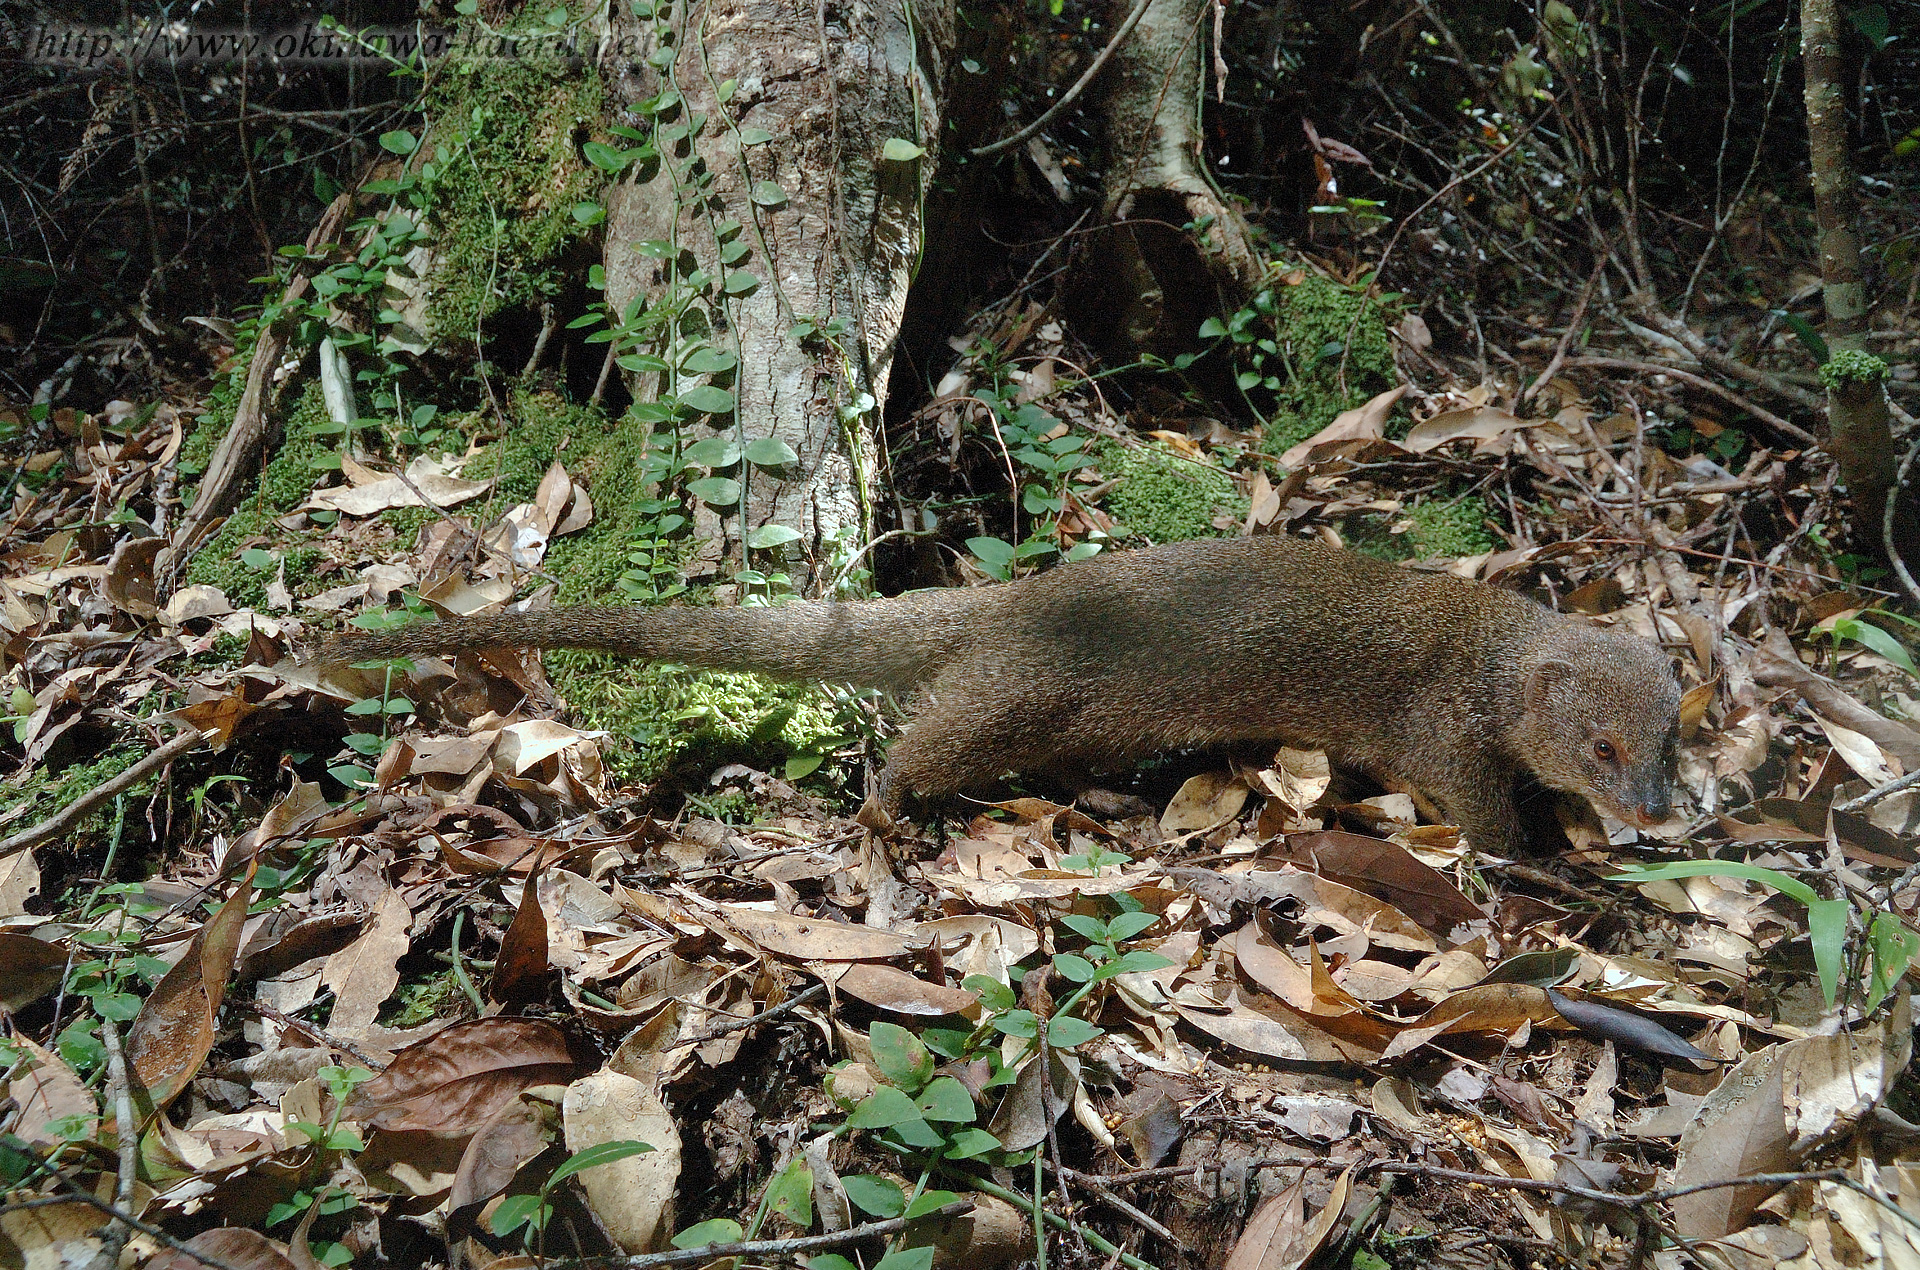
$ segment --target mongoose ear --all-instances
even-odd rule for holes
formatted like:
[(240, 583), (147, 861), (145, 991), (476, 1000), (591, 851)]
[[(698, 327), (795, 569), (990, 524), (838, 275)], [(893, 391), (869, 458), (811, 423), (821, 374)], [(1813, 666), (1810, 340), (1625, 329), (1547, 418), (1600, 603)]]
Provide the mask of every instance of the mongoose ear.
[(1542, 662), (1533, 669), (1525, 687), (1525, 707), (1529, 713), (1541, 711), (1547, 706), (1549, 696), (1554, 687), (1573, 676), (1574, 666), (1565, 660), (1551, 659)]

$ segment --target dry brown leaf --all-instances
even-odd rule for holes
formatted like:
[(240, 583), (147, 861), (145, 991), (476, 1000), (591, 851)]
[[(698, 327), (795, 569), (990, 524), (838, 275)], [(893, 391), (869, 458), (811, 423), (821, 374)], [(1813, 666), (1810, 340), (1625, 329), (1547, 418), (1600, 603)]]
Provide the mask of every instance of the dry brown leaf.
[(1295, 445), (1280, 456), (1279, 463), (1284, 468), (1291, 469), (1299, 466), (1317, 446), (1337, 441), (1379, 439), (1383, 434), (1384, 424), (1393, 407), (1408, 390), (1408, 385), (1403, 384), (1379, 394), (1360, 406), (1342, 412), (1325, 428), (1313, 436)]
[(385, 1130), (420, 1130), (443, 1134), (471, 1133), (489, 1120), (501, 1106), (532, 1085), (567, 1082), (575, 1075), (577, 1064), (560, 1027), (541, 1019), (491, 1018), (455, 1024), (397, 1053), (390, 1067), (358, 1088), (349, 1104), (345, 1117)]
[(819, 918), (805, 918), (775, 911), (751, 909), (738, 905), (721, 905), (718, 910), (725, 921), (751, 942), (750, 946), (781, 956), (803, 961), (839, 961), (886, 960), (901, 955), (920, 945), (896, 933)]
[(0, 1003), (10, 1012), (16, 1012), (56, 988), (64, 976), (68, 953), (62, 946), (16, 931), (0, 931)]
[(521, 1167), (545, 1150), (556, 1136), (551, 1104), (521, 1095), (503, 1104), (491, 1119), (474, 1133), (461, 1157), (447, 1201), (450, 1231), (458, 1238), (470, 1232), (477, 1207), (505, 1190)]
[(524, 1005), (544, 998), (551, 968), (549, 958), (548, 924), (537, 894), (538, 873), (530, 873), (525, 882), (520, 903), (514, 918), (502, 939), (489, 989), (489, 999), (501, 1005)]
[(1386, 1049), (1383, 1058), (1396, 1058), (1408, 1053), (1436, 1037), (1449, 1032), (1470, 1031), (1509, 1036), (1526, 1026), (1560, 1019), (1543, 990), (1532, 985), (1495, 983), (1476, 986), (1452, 995), (1399, 1034)]
[(363, 1036), (399, 982), (398, 962), (410, 946), (411, 911), (397, 890), (388, 888), (375, 907), (372, 922), (356, 940), (327, 957), (322, 973), (322, 984), (335, 992), (335, 1000), (327, 1029), (351, 1040)]
[[(285, 1247), (252, 1229), (241, 1227), (223, 1227), (205, 1231), (183, 1242), (187, 1247), (236, 1270), (299, 1270)], [(148, 1263), (147, 1270), (205, 1270), (205, 1263), (185, 1253), (168, 1250), (161, 1253)]]
[(1293, 1270), (1300, 1265), (1306, 1249), (1306, 1234), (1304, 1220), (1304, 1193), (1305, 1175), (1304, 1170), (1299, 1179), (1283, 1191), (1266, 1197), (1248, 1219), (1242, 1233), (1227, 1256), (1223, 1270)]
[(215, 1018), (238, 953), (252, 891), (252, 870), (194, 936), (184, 957), (166, 973), (142, 1006), (128, 1031), (126, 1053), (134, 1074), (158, 1110), (178, 1096), (201, 1067), (215, 1040)]
[(901, 1014), (932, 1017), (961, 1013), (978, 1006), (978, 997), (972, 992), (929, 982), (893, 966), (874, 963), (853, 963), (844, 967), (834, 984), (837, 989), (871, 1005)]
[(655, 1093), (640, 1081), (612, 1071), (602, 1071), (573, 1082), (566, 1091), (563, 1106), (566, 1146), (571, 1153), (610, 1142), (636, 1140), (649, 1144), (654, 1150), (584, 1170), (578, 1176), (593, 1210), (616, 1243), (628, 1253), (639, 1254), (663, 1248), (672, 1233), (674, 1199), (681, 1166), (681, 1140), (674, 1119)]
[(1545, 423), (1545, 420), (1524, 420), (1496, 407), (1484, 406), (1441, 413), (1414, 425), (1400, 444), (1414, 453), (1425, 453), (1456, 440), (1472, 440), (1476, 451), (1494, 448), (1499, 441), (1513, 432)]
[[(10, 1131), (30, 1143), (57, 1144), (71, 1137), (82, 1142), (91, 1138), (97, 1128), (98, 1108), (93, 1096), (60, 1058), (19, 1033), (11, 1041), (24, 1052), (25, 1058), (14, 1067), (12, 1077), (4, 1086), (6, 1096), (18, 1106)], [(54, 1133), (52, 1124), (65, 1119), (78, 1126), (78, 1135)]]
[(1166, 807), (1159, 821), (1162, 834), (1173, 836), (1202, 831), (1224, 823), (1237, 815), (1244, 806), (1250, 794), (1248, 787), (1237, 775), (1227, 772), (1202, 772), (1185, 781)]
[(1443, 874), (1419, 860), (1397, 843), (1340, 830), (1289, 836), (1286, 842), (1287, 857), (1316, 873), (1359, 890), (1389, 904), (1430, 933), (1443, 937), (1451, 935), (1456, 927), (1486, 921), (1486, 914)]
[[(1681, 1135), (1670, 1185), (1682, 1187), (1791, 1168), (1790, 1138), (1783, 1101), (1781, 1045), (1757, 1051), (1727, 1072)], [(1712, 1240), (1742, 1228), (1753, 1211), (1776, 1188), (1748, 1186), (1718, 1188), (1680, 1196), (1671, 1201), (1676, 1232), (1687, 1238)]]

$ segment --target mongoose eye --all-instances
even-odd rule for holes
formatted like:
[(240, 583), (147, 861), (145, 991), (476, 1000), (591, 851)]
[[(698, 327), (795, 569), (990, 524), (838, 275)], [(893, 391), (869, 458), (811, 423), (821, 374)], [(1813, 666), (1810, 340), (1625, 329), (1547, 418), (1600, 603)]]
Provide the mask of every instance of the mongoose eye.
[(1617, 759), (1617, 751), (1614, 745), (1605, 740), (1595, 741), (1594, 750), (1595, 755), (1600, 761), (1611, 763)]

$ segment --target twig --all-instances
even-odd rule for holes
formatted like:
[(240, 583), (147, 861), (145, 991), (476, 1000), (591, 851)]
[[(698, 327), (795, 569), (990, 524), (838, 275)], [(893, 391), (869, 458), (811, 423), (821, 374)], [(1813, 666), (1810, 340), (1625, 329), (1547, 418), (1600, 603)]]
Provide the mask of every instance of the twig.
[[(107, 1055), (108, 1078), (114, 1102), (115, 1131), (118, 1159), (115, 1199), (116, 1207), (129, 1212), (133, 1204), (140, 1132), (134, 1113), (130, 1081), (118, 1025), (104, 1016), (100, 1020), (100, 1036)], [(129, 1238), (131, 1227), (115, 1222), (103, 1236), (89, 1263), (90, 1270), (111, 1270), (116, 1266)]]
[(1580, 326), (1593, 294), (1604, 272), (1606, 261), (1603, 256), (1597, 262), (1587, 282), (1580, 293), (1571, 317), (1546, 368), (1521, 394), (1519, 400), (1522, 405), (1528, 402), (1556, 375), (1565, 361), (1568, 349)]
[(1857, 797), (1833, 806), (1832, 810), (1847, 813), (1859, 812), (1887, 798), (1920, 784), (1920, 767), (1907, 774)]
[(90, 1206), (113, 1220), (141, 1233), (172, 1250), (217, 1270), (240, 1270), (234, 1264), (198, 1250), (158, 1228), (142, 1221), (112, 1204), (97, 1198), (62, 1175), (61, 1179), (74, 1189), (66, 1193), (0, 1203), (0, 1214), (74, 1203)]
[(693, 1036), (677, 1042), (671, 1048), (678, 1048), (701, 1045), (737, 1030), (749, 1027), (782, 1015), (824, 994), (826, 990), (825, 983), (818, 983), (783, 1002), (759, 1013), (713, 1026)]
[(1820, 442), (1814, 434), (1759, 406), (1747, 398), (1708, 378), (1680, 368), (1659, 363), (1607, 357), (1581, 357), (1566, 360), (1565, 367), (1585, 367), (1665, 374), (1719, 396), (1751, 414), (1762, 422), (1809, 447), (1819, 447)]
[(160, 747), (119, 774), (88, 790), (47, 819), (0, 841), (0, 858), (5, 858), (36, 846), (61, 834), (100, 804), (129, 789), (174, 760), (206, 743), (206, 739), (198, 729), (190, 729)]
[(1108, 43), (1069, 89), (1051, 106), (1032, 122), (1009, 137), (970, 150), (970, 157), (983, 158), (1005, 151), (1035, 135), (1076, 99), (1111, 58), (1121, 43), (1144, 16), (1153, 0), (1139, 0), (1119, 26)]
[[(999, 1199), (1024, 1211), (1032, 1211), (1035, 1207), (1035, 1200), (986, 1179), (976, 1177), (942, 1166), (942, 1172), (950, 1174), (969, 1188)], [(1104, 1255), (1118, 1258), (1120, 1264), (1131, 1270), (1159, 1270), (1155, 1266), (1134, 1254), (1128, 1253), (1091, 1228), (1083, 1226), (1080, 1232), (1088, 1245)], [(1047, 1224), (1061, 1230), (1068, 1229), (1064, 1217), (1041, 1208), (1041, 1212)]]
[(1899, 466), (1883, 511), (1882, 536), (1883, 546), (1888, 559), (1909, 596), (1916, 604), (1920, 604), (1920, 584), (1917, 584), (1897, 546), (1894, 530), (1896, 511), (1900, 503), (1911, 470), (1920, 451), (1920, 439), (1916, 439), (1908, 449)]
[(1185, 1243), (1167, 1227), (1113, 1192), (1106, 1183), (1109, 1179), (1049, 1161), (1046, 1166), (1060, 1176), (1085, 1188), (1110, 1207), (1139, 1224), (1157, 1237), (1185, 1253), (1192, 1251)]
[(600, 1255), (548, 1262), (548, 1266), (561, 1267), (592, 1264), (623, 1267), (627, 1270), (650, 1270), (654, 1268), (697, 1264), (720, 1258), (793, 1255), (840, 1247), (904, 1231), (911, 1222), (964, 1215), (976, 1207), (971, 1200), (961, 1198), (912, 1219), (901, 1217), (871, 1222), (842, 1231), (796, 1238), (719, 1243), (667, 1252), (629, 1256)]
[(377, 1073), (387, 1066), (353, 1043), (319, 1028), (311, 1023), (255, 1001), (228, 1000), (230, 1005), (300, 1031), (330, 1047), (349, 1055)]

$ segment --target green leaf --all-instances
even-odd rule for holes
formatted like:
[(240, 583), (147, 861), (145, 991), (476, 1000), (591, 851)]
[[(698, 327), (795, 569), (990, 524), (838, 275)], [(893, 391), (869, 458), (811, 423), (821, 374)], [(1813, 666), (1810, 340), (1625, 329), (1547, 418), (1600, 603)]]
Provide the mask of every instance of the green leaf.
[(733, 478), (711, 477), (687, 483), (687, 492), (710, 506), (722, 507), (736, 505), (741, 495), (741, 483)]
[(1033, 1038), (1037, 1033), (1037, 1017), (1031, 1012), (1024, 1009), (1012, 1009), (992, 1016), (989, 1021), (995, 1029), (1007, 1035), (1022, 1038)]
[(681, 1249), (697, 1248), (715, 1244), (730, 1244), (742, 1241), (744, 1231), (737, 1221), (727, 1218), (715, 1218), (697, 1224), (679, 1232), (671, 1240), (673, 1247)]
[(600, 1166), (655, 1150), (650, 1144), (636, 1140), (615, 1140), (589, 1146), (573, 1154), (554, 1170), (548, 1183), (549, 1188), (570, 1177), (587, 1169)]
[[(1920, 677), (1920, 671), (1907, 649), (1892, 635), (1867, 621), (1862, 620), (1851, 623), (1847, 635), (1887, 660), (1899, 666), (1911, 676)], [(1835, 623), (1836, 632), (1840, 626)]]
[(920, 1217), (959, 1200), (960, 1196), (948, 1190), (927, 1190), (917, 1197), (907, 1207), (902, 1215), (909, 1219)]
[(792, 465), (799, 461), (799, 456), (789, 444), (777, 437), (762, 437), (750, 442), (743, 453), (749, 462), (757, 466), (768, 467)]
[(741, 127), (738, 131), (739, 142), (743, 146), (756, 146), (770, 142), (773, 138), (773, 134), (763, 129), (755, 127)]
[(619, 173), (632, 161), (632, 153), (597, 141), (588, 141), (582, 147), (582, 154), (593, 165), (611, 173)]
[(692, 410), (708, 414), (725, 414), (735, 409), (735, 398), (731, 393), (711, 385), (703, 385), (682, 393), (680, 399), (683, 405)]
[(957, 1160), (975, 1158), (1000, 1149), (1001, 1143), (994, 1135), (977, 1127), (966, 1127), (958, 1130), (950, 1136), (946, 1157)]
[(1017, 1004), (1015, 994), (1009, 986), (989, 976), (976, 974), (964, 977), (961, 987), (975, 994), (984, 1010), (991, 1012), (1010, 1010)]
[(935, 1251), (931, 1245), (896, 1250), (888, 1253), (875, 1263), (873, 1270), (931, 1270)]
[(977, 1109), (966, 1087), (953, 1077), (944, 1076), (934, 1079), (914, 1102), (927, 1121), (968, 1125), (976, 1119)]
[(740, 450), (736, 441), (730, 437), (709, 437), (696, 442), (686, 448), (683, 455), (687, 462), (709, 468), (730, 467), (740, 460)]
[(1808, 905), (1808, 934), (1817, 973), (1826, 1006), (1831, 1009), (1835, 1002), (1845, 956), (1846, 931), (1850, 907), (1849, 901), (1845, 897), (1818, 900)]
[(728, 78), (720, 83), (716, 89), (716, 100), (723, 105), (730, 101), (738, 89), (738, 80), (734, 78)]
[(1054, 954), (1052, 962), (1055, 969), (1064, 977), (1075, 983), (1086, 983), (1092, 981), (1097, 970), (1090, 961), (1076, 954), (1068, 953)]
[(783, 766), (784, 777), (788, 782), (798, 781), (818, 770), (824, 764), (825, 756), (820, 754), (796, 754), (788, 757)]
[(747, 535), (747, 547), (754, 549), (768, 549), (784, 545), (797, 540), (802, 536), (799, 531), (787, 526), (775, 524), (769, 524), (758, 527)]
[(1058, 1015), (1048, 1021), (1048, 1044), (1059, 1049), (1071, 1049), (1103, 1034), (1103, 1030), (1074, 1015)]
[(1198, 333), (1198, 337), (1204, 339), (1216, 339), (1228, 335), (1227, 329), (1217, 317), (1210, 317), (1201, 324)]
[(943, 1149), (946, 1142), (944, 1135), (922, 1118), (917, 1117), (890, 1127), (887, 1132), (901, 1144), (923, 1151)]
[(1810, 907), (1821, 902), (1821, 897), (1807, 884), (1792, 876), (1775, 870), (1740, 862), (1712, 860), (1676, 861), (1651, 868), (1636, 868), (1608, 877), (1608, 881), (1629, 885), (1637, 885), (1652, 881), (1705, 876), (1724, 876), (1759, 882)]
[(540, 1196), (535, 1194), (508, 1196), (496, 1207), (489, 1220), (489, 1228), (496, 1237), (504, 1237), (522, 1226), (531, 1225), (534, 1230), (539, 1230), (544, 1224), (547, 1206)]
[(644, 240), (635, 244), (633, 248), (638, 253), (653, 259), (667, 259), (675, 254), (675, 247), (670, 241), (660, 240)]
[(870, 1025), (870, 1044), (875, 1062), (883, 1076), (895, 1086), (910, 1093), (919, 1091), (933, 1075), (934, 1063), (932, 1056), (912, 1032), (898, 1025), (883, 1021), (876, 1021)]
[(965, 544), (971, 553), (989, 566), (1004, 569), (1012, 564), (1015, 554), (1015, 547), (998, 538), (982, 536), (968, 539)]
[(572, 217), (577, 223), (588, 226), (600, 224), (605, 218), (605, 208), (597, 203), (583, 200), (575, 204), (571, 210)]
[(275, 563), (275, 558), (271, 553), (260, 548), (255, 547), (244, 550), (240, 553), (240, 560), (249, 567), (254, 569), (263, 571), (272, 568)]
[(780, 185), (770, 180), (760, 180), (755, 183), (751, 192), (751, 200), (757, 205), (771, 209), (783, 206), (788, 202), (788, 196)]
[(411, 133), (404, 130), (394, 130), (379, 134), (378, 141), (381, 147), (391, 153), (402, 156), (407, 156), (414, 153), (418, 145), (418, 138)]
[(892, 1086), (882, 1086), (855, 1107), (845, 1123), (852, 1129), (883, 1129), (911, 1121), (922, 1121), (919, 1110), (905, 1092)]
[(727, 275), (723, 284), (723, 289), (727, 295), (741, 296), (748, 295), (759, 288), (761, 281), (756, 275), (745, 271), (737, 271)]
[(1830, 360), (1830, 349), (1822, 335), (1802, 317), (1784, 309), (1770, 310), (1796, 337), (1817, 363), (1823, 364)]
[(885, 160), (893, 162), (908, 162), (918, 159), (926, 153), (925, 148), (903, 138), (896, 137), (887, 139), (883, 146), (882, 155)]
[(733, 369), (738, 364), (737, 359), (731, 352), (709, 348), (701, 348), (693, 351), (682, 361), (682, 369), (693, 374), (707, 374), (722, 373)]
[(812, 1198), (813, 1177), (810, 1169), (804, 1159), (795, 1158), (770, 1183), (765, 1194), (767, 1212), (785, 1217), (803, 1230), (812, 1225)]
[(1108, 940), (1116, 944), (1133, 938), (1151, 927), (1159, 920), (1158, 915), (1147, 911), (1119, 914), (1108, 925)]
[(1102, 981), (1118, 975), (1166, 968), (1174, 963), (1160, 954), (1146, 950), (1135, 950), (1126, 953), (1100, 967), (1094, 977), (1094, 982)]
[(873, 1175), (856, 1175), (844, 1175), (842, 1182), (851, 1203), (867, 1214), (881, 1218), (898, 1217), (905, 1209), (905, 1196), (901, 1187), (889, 1179)]
[(1068, 914), (1061, 917), (1060, 922), (1092, 943), (1105, 943), (1110, 941), (1109, 924), (1087, 914)]

